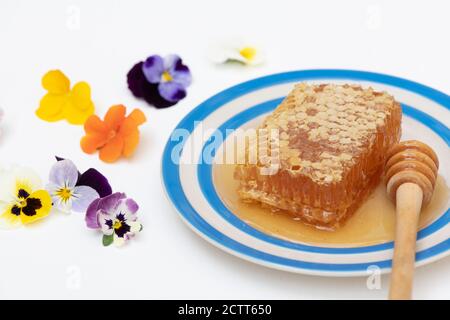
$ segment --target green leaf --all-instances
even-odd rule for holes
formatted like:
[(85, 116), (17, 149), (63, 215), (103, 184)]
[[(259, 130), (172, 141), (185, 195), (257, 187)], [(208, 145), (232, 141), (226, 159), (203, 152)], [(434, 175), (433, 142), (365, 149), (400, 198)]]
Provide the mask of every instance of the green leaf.
[(139, 232), (141, 232), (143, 229), (143, 225), (141, 223)]
[(114, 235), (112, 234), (110, 235), (103, 235), (103, 237), (102, 241), (104, 246), (108, 246), (112, 244), (114, 240)]

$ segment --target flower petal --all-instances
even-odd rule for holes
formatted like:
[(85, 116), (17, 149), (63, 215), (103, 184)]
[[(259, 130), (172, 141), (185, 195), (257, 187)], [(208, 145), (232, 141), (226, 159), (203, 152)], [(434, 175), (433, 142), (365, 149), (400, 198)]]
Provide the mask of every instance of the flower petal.
[(99, 158), (103, 161), (108, 163), (112, 163), (118, 160), (122, 154), (124, 146), (124, 140), (122, 136), (118, 135), (117, 135), (106, 143), (100, 150), (99, 154)]
[(191, 74), (189, 68), (183, 64), (182, 59), (177, 55), (173, 54), (165, 57), (164, 60), (165, 69), (169, 72), (173, 79), (172, 81), (182, 84), (185, 88), (191, 84), (192, 80)]
[(79, 108), (76, 104), (74, 104), (73, 100), (69, 100), (66, 104), (63, 109), (64, 119), (66, 119), (70, 124), (77, 125), (81, 125), (85, 123), (90, 116), (94, 113), (95, 109), (95, 108), (92, 102), (90, 104), (88, 108), (87, 109), (83, 109)]
[(69, 95), (66, 103), (63, 109), (64, 117), (69, 123), (77, 125), (84, 124), (89, 117), (94, 113), (95, 109), (94, 105), (91, 99), (91, 93), (90, 86), (85, 82), (78, 82), (72, 89)]
[(126, 240), (124, 240), (126, 239), (122, 237), (118, 237), (115, 233), (114, 236), (114, 245), (118, 247), (120, 247), (124, 245)]
[(146, 122), (146, 118), (144, 113), (139, 109), (134, 109), (128, 116), (127, 118), (133, 120), (137, 126), (138, 126)]
[(56, 195), (53, 195), (52, 197), (52, 201), (53, 207), (57, 209), (62, 212), (66, 213), (70, 213), (72, 209), (72, 204), (73, 202), (71, 198), (67, 199), (64, 199)]
[(27, 199), (27, 205), (22, 209), (22, 213), (20, 216), (22, 224), (29, 224), (46, 217), (49, 214), (52, 207), (52, 202), (51, 198), (49, 194), (46, 190), (39, 190), (30, 194), (30, 195)]
[(109, 128), (108, 127), (97, 115), (91, 115), (84, 124), (84, 128), (86, 133), (88, 133), (107, 134)]
[(126, 111), (126, 107), (122, 105), (114, 105), (109, 108), (104, 118), (104, 121), (109, 130), (117, 130), (125, 119)]
[(63, 212), (70, 212), (72, 204), (72, 200), (71, 202), (69, 198), (67, 201), (60, 196), (58, 192), (61, 188), (61, 186), (51, 182), (49, 182), (46, 186), (46, 190), (48, 191), (50, 195), (52, 200), (53, 206), (54, 207)]
[(162, 97), (166, 100), (172, 102), (177, 102), (182, 99), (186, 97), (186, 92), (185, 88), (182, 84), (172, 81), (168, 82), (160, 83), (158, 87), (159, 92)]
[(139, 210), (139, 206), (133, 199), (129, 198), (125, 201), (126, 206), (131, 214), (135, 214)]
[(113, 217), (107, 214), (100, 213), (98, 218), (101, 228), (103, 234), (106, 235), (112, 235), (114, 231), (113, 225)]
[(61, 94), (68, 93), (70, 90), (70, 80), (59, 70), (51, 70), (44, 75), (42, 79), (42, 86), (50, 93), (57, 94)]
[(80, 144), (81, 148), (84, 152), (88, 154), (92, 154), (93, 153), (106, 144), (107, 140), (107, 139), (104, 135), (94, 134), (88, 134), (81, 139)]
[(136, 214), (139, 209), (139, 205), (132, 199), (131, 198), (127, 198), (125, 199), (121, 199), (119, 204), (116, 210), (116, 214), (122, 213), (127, 221), (135, 221), (137, 220), (137, 216)]
[(146, 122), (146, 118), (144, 114), (139, 109), (135, 109), (124, 121), (121, 126), (119, 132), (122, 136), (126, 137), (130, 134), (135, 133), (136, 130), (138, 130), (138, 126)]
[(127, 81), (128, 87), (135, 97), (136, 97), (140, 98), (144, 96), (145, 84), (149, 84), (147, 80), (144, 75), (142, 68), (143, 62), (138, 62), (140, 63), (135, 64), (130, 70), (127, 75)]
[(93, 104), (91, 98), (91, 89), (88, 83), (83, 81), (76, 83), (72, 89), (69, 95), (75, 107), (81, 110), (86, 110), (91, 108)]
[(77, 183), (78, 177), (78, 171), (75, 165), (71, 160), (66, 159), (61, 161), (57, 161), (52, 167), (50, 171), (49, 177), (49, 181), (54, 184), (60, 188), (68, 188), (73, 189)]
[(0, 229), (13, 229), (21, 226), (22, 225), (21, 220), (19, 215), (15, 214), (13, 214), (13, 205), (7, 205), (6, 203), (0, 202)]
[(161, 76), (165, 69), (164, 66), (165, 63), (162, 57), (158, 55), (155, 55), (148, 57), (145, 61), (142, 66), (142, 70), (145, 77), (148, 82), (153, 83), (159, 83), (161, 79)]
[(25, 190), (29, 195), (35, 190), (40, 189), (42, 185), (41, 180), (37, 174), (32, 170), (24, 167), (14, 166), (10, 170), (6, 171), (2, 171), (0, 175), (0, 202), (3, 202), (9, 204), (17, 198), (18, 192), (21, 189)]
[(171, 73), (173, 80), (173, 81), (181, 84), (185, 87), (188, 87), (192, 82), (192, 77), (189, 68), (181, 63), (181, 59), (177, 64), (174, 69)]
[(107, 142), (107, 135), (109, 130), (107, 125), (96, 115), (92, 115), (85, 121), (84, 127), (86, 134), (80, 142), (80, 146), (84, 152), (90, 154), (94, 152), (101, 147)]
[(114, 214), (116, 209), (119, 204), (120, 200), (126, 198), (126, 197), (125, 193), (116, 192), (106, 197), (100, 199), (100, 201), (98, 205), (98, 209), (108, 213), (112, 215)]
[(101, 203), (101, 199), (99, 198), (95, 200), (87, 207), (85, 219), (88, 228), (97, 229), (101, 227), (101, 226), (98, 219), (99, 206)]
[(99, 194), (93, 188), (86, 186), (76, 186), (74, 189), (73, 193), (72, 204), (72, 210), (78, 212), (85, 212), (91, 203), (95, 200), (99, 198)]
[(139, 143), (140, 137), (140, 135), (139, 130), (136, 129), (130, 133), (128, 133), (126, 137), (124, 139), (123, 155), (127, 158), (131, 157), (134, 153)]
[(90, 168), (79, 177), (77, 184), (77, 186), (88, 186), (94, 189), (99, 195), (102, 198), (112, 194), (112, 189), (106, 177), (94, 168)]
[(61, 120), (64, 118), (63, 109), (66, 103), (67, 99), (67, 95), (57, 95), (48, 93), (41, 99), (39, 108), (36, 111), (36, 115), (42, 120), (50, 122), (53, 122)]
[(181, 62), (181, 58), (178, 55), (174, 54), (168, 54), (170, 55), (166, 55), (163, 60), (164, 60), (164, 70), (173, 71), (177, 63)]
[(159, 109), (162, 108), (166, 108), (174, 105), (177, 102), (174, 102), (168, 101), (161, 96), (159, 92), (159, 85), (157, 84), (151, 84), (147, 82), (146, 82), (145, 86), (145, 90), (143, 91), (144, 95), (144, 100), (149, 104)]

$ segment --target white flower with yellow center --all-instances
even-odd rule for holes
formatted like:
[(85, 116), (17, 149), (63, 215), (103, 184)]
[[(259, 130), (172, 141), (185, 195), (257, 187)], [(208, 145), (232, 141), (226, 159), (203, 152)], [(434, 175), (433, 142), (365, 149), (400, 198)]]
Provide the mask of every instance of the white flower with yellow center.
[(260, 64), (264, 62), (265, 56), (263, 50), (258, 46), (239, 40), (231, 40), (233, 41), (228, 41), (223, 44), (211, 46), (209, 50), (208, 55), (209, 59), (215, 63), (220, 64), (231, 62), (237, 62), (241, 63), (245, 65), (256, 65)]
[(49, 181), (46, 188), (50, 194), (53, 202), (53, 206), (63, 212), (71, 212), (72, 210), (78, 212), (85, 212), (88, 207), (95, 199), (99, 198), (99, 194), (92, 188), (88, 186), (77, 185), (79, 177), (79, 173), (75, 165), (72, 161), (67, 159), (56, 162), (51, 168), (49, 176)]
[(52, 207), (52, 203), (51, 198), (48, 192), (42, 188), (41, 180), (34, 171), (24, 168), (14, 166), (11, 170), (0, 171), (0, 228), (8, 228), (17, 227), (26, 224), (32, 223), (40, 219), (44, 218), (49, 214)]

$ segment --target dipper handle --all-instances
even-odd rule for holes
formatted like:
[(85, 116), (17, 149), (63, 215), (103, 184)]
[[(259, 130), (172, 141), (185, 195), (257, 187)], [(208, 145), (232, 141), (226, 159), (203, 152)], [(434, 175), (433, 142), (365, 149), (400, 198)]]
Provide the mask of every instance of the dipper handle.
[(439, 163), (435, 152), (427, 145), (418, 141), (412, 140), (402, 142), (394, 146), (388, 153), (385, 171), (387, 186), (387, 192), (390, 198), (396, 205), (395, 245), (394, 250), (389, 299), (411, 299), (412, 293), (416, 243), (418, 224), (421, 208), (429, 203), (433, 194)]
[(396, 218), (395, 241), (395, 246), (393, 260), (389, 299), (401, 300), (411, 299), (412, 291), (416, 245), (417, 228), (422, 204), (423, 193), (421, 188), (417, 184), (411, 183), (404, 183), (397, 189), (396, 198)]

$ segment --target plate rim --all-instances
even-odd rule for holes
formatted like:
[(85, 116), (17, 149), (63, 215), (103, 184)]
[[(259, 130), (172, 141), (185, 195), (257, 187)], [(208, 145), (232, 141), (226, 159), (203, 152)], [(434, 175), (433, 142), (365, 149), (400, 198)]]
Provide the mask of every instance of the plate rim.
[[(290, 82), (306, 80), (331, 79), (369, 81), (401, 88), (413, 92), (436, 102), (445, 109), (450, 110), (450, 97), (444, 93), (432, 88), (410, 80), (384, 74), (357, 70), (335, 69), (310, 69), (292, 71), (273, 74), (257, 78), (237, 84), (214, 95), (200, 104), (188, 113), (178, 124), (175, 128), (179, 127), (194, 114), (200, 111), (208, 105), (217, 105), (217, 108), (210, 109), (210, 113), (219, 108), (225, 103), (248, 93), (267, 87)], [(161, 173), (163, 188), (167, 197), (183, 220), (193, 230), (211, 243), (225, 251), (250, 261), (277, 269), (294, 272), (319, 275), (336, 276), (352, 276), (367, 275), (366, 270), (359, 271), (348, 269), (342, 271), (340, 267), (330, 270), (325, 270), (321, 268), (316, 269), (312, 266), (307, 268), (295, 266), (283, 263), (273, 262), (278, 259), (290, 260), (275, 255), (273, 260), (267, 260), (257, 256), (249, 255), (248, 250), (253, 250), (266, 255), (271, 255), (249, 247), (228, 237), (210, 225), (191, 207), (194, 213), (204, 223), (221, 236), (221, 241), (215, 239), (198, 225), (198, 221), (189, 220), (185, 213), (180, 209), (170, 193), (170, 181), (167, 177), (167, 171), (164, 160), (171, 151), (170, 145), (172, 141), (170, 136), (164, 148), (161, 165)], [(418, 265), (426, 264), (449, 254), (450, 240), (448, 239), (422, 251), (425, 252), (436, 251), (436, 247), (444, 246), (443, 250), (417, 261)], [(354, 265), (378, 265), (385, 272), (389, 271), (391, 259), (363, 264), (359, 263)], [(242, 246), (247, 252), (242, 252), (230, 244), (234, 242)], [(190, 207), (190, 203), (183, 193), (186, 202)], [(333, 264), (325, 264), (327, 269)], [(342, 264), (341, 266), (350, 266), (353, 264)], [(310, 263), (306, 264), (317, 265), (321, 263)], [(293, 262), (303, 262), (298, 259)], [(227, 246), (223, 243), (227, 239)], [(196, 127), (194, 126), (190, 132)]]

